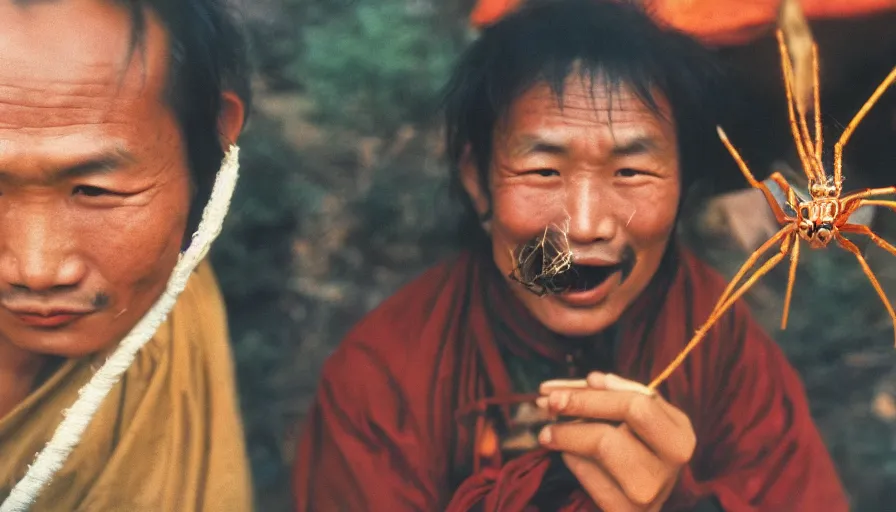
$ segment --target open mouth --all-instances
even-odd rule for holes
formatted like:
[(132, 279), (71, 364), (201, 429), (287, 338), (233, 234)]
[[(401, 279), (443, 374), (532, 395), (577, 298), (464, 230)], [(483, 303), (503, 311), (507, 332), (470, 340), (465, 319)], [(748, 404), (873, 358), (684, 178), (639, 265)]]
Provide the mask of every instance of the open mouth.
[[(531, 292), (541, 296), (548, 294), (558, 295), (562, 294), (587, 292), (598, 287), (621, 270), (623, 281), (632, 269), (635, 259), (634, 253), (630, 247), (625, 248), (618, 264), (587, 264), (576, 262), (563, 234), (556, 230), (546, 229), (543, 234), (516, 248), (513, 254), (516, 264), (509, 277), (523, 285)], [(597, 262), (592, 259), (589, 263)]]
[(623, 268), (622, 264), (606, 266), (586, 265), (572, 263), (566, 271), (557, 275), (552, 278), (552, 287), (557, 293), (572, 292), (581, 292), (593, 289), (604, 283), (610, 277)]

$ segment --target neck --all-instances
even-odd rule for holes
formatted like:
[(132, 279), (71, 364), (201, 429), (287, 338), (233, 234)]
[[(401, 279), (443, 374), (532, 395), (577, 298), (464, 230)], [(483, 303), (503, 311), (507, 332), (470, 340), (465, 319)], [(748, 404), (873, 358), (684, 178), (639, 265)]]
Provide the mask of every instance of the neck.
[(26, 398), (33, 388), (39, 373), (47, 360), (47, 356), (27, 351), (16, 346), (6, 340), (0, 339), (0, 420), (4, 417), (22, 401)]

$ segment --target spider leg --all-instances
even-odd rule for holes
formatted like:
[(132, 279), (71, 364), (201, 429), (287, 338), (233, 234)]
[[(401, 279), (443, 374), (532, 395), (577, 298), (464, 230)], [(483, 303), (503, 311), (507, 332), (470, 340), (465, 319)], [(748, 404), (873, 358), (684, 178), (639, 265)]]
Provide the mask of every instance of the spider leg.
[(783, 33), (779, 28), (776, 33), (781, 61), (788, 107), (788, 113), (793, 137), (804, 172), (810, 182), (822, 182), (824, 178), (823, 174), (813, 164), (809, 157), (813, 152), (808, 140), (808, 133), (801, 132), (801, 127), (805, 126), (805, 118), (800, 108), (800, 115), (801, 123), (797, 120), (793, 88), (792, 65)]
[(839, 227), (840, 230), (844, 232), (860, 234), (868, 236), (874, 243), (896, 257), (896, 247), (895, 247), (887, 241), (872, 231), (868, 226), (857, 224), (845, 224)]
[(684, 349), (675, 358), (649, 385), (649, 389), (655, 389), (675, 371), (699, 344), (718, 319), (745, 293), (762, 277), (778, 264), (788, 252), (791, 238), (798, 235), (794, 235), (795, 225), (789, 224), (777, 233), (748, 259), (742, 266), (737, 276), (743, 276), (755, 263), (762, 254), (761, 250), (766, 249), (784, 237), (784, 240), (778, 253), (768, 260), (733, 293), (730, 292), (739, 279), (735, 278), (722, 295), (713, 310), (708, 320), (700, 327)]
[(862, 191), (853, 193), (843, 197), (840, 200), (841, 208), (845, 210), (850, 205), (845, 204), (858, 200), (864, 199), (870, 197), (886, 195), (892, 194), (896, 194), (896, 186), (892, 186), (888, 187), (866, 189)]
[[(789, 235), (797, 229), (795, 223), (786, 226), (749, 257), (738, 273), (732, 280), (717, 302), (711, 315), (715, 318), (712, 322), (713, 323), (742, 295), (763, 275), (772, 269), (778, 263), (770, 264), (769, 262), (780, 256), (781, 258), (791, 251), (791, 243), (797, 244), (798, 240), (798, 234)], [(764, 264), (733, 294), (732, 291), (743, 276), (758, 260), (763, 253), (782, 237), (784, 238), (779, 248), (779, 252)], [(760, 272), (765, 267), (765, 271)]]
[[(786, 193), (788, 205), (797, 213), (799, 205), (794, 191), (791, 185), (786, 180), (781, 173), (776, 171), (771, 174), (769, 178), (773, 181)], [(785, 215), (785, 220), (789, 222), (794, 222), (795, 218)]]
[[(724, 303), (744, 277), (767, 251), (776, 244), (782, 242), (778, 252), (787, 253), (790, 248), (791, 239), (787, 238), (787, 234), (793, 231), (795, 226), (788, 224), (752, 253), (742, 265), (739, 270), (731, 279), (715, 305), (711, 315), (715, 315), (716, 312)], [(785, 240), (781, 241), (782, 237)]]
[(860, 208), (864, 206), (878, 206), (890, 209), (891, 210), (896, 211), (896, 201), (882, 200), (858, 200), (855, 209)]
[[(800, 103), (797, 101), (797, 111), (799, 118), (799, 126), (806, 149), (807, 159), (813, 164), (815, 173), (820, 183), (826, 182), (826, 175), (821, 163), (821, 150), (816, 146), (820, 141), (820, 134), (816, 132), (816, 139), (814, 143), (812, 136), (809, 131), (804, 108), (800, 108)], [(813, 71), (815, 74), (813, 84), (814, 97), (818, 98), (817, 67), (817, 59), (813, 64), (814, 66)], [(793, 65), (789, 60), (788, 54), (788, 70), (791, 76), (791, 84), (795, 84)], [(817, 56), (817, 46), (813, 42), (812, 49), (813, 58)], [(817, 124), (820, 124), (820, 110), (815, 110)]]
[(848, 202), (841, 202), (841, 211), (840, 215), (846, 220), (858, 209), (865, 206), (877, 206), (886, 208), (896, 212), (896, 201), (886, 200), (849, 199), (851, 200)]
[(813, 84), (814, 108), (815, 134), (815, 151), (816, 157), (820, 160), (822, 156), (823, 142), (823, 136), (821, 120), (820, 99), (819, 69), (818, 50), (817, 44), (813, 43), (812, 48)]
[[(762, 191), (766, 198), (779, 224), (784, 225), (793, 220), (793, 219), (786, 215), (778, 203), (771, 191), (765, 183), (757, 181), (747, 165), (737, 150), (729, 140), (725, 132), (721, 127), (717, 127), (717, 131), (721, 140), (737, 164), (746, 179), (751, 186)], [(771, 175), (771, 179), (775, 181), (785, 192), (792, 191), (790, 186), (779, 172), (776, 172)], [(790, 204), (795, 210), (796, 204)]]
[(793, 236), (793, 248), (791, 252), (791, 262), (788, 277), (788, 282), (786, 291), (781, 323), (781, 329), (784, 330), (786, 329), (789, 313), (789, 309), (792, 297), (798, 263), (800, 248), (800, 239), (798, 235)]
[(863, 106), (850, 122), (835, 145), (834, 150), (834, 173), (835, 183), (839, 184), (841, 178), (842, 168), (842, 153), (851, 136), (854, 131), (887, 88), (896, 81), (896, 67), (894, 67), (887, 77), (883, 80), (874, 92), (868, 99)]
[[(868, 265), (858, 248), (853, 243), (838, 232), (835, 231), (835, 236), (838, 242), (842, 247), (855, 255), (864, 272), (871, 282), (875, 290), (884, 304), (894, 324), (894, 335), (896, 335), (896, 312), (887, 297), (875, 275)], [(871, 237), (873, 241), (877, 242), (880, 238), (876, 236)]]

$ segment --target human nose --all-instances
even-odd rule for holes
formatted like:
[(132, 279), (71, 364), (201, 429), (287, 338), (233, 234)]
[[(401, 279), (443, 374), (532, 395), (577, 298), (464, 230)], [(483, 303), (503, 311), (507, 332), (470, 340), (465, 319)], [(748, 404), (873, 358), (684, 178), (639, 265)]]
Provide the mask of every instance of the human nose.
[(2, 220), (3, 244), (0, 256), (0, 277), (6, 285), (36, 291), (47, 291), (57, 288), (74, 286), (82, 280), (86, 272), (86, 265), (74, 254), (71, 234), (57, 212), (44, 208), (18, 208), (16, 214), (11, 210)]
[(586, 244), (613, 239), (619, 224), (612, 212), (611, 206), (597, 184), (592, 180), (583, 179), (570, 183), (567, 190), (567, 202), (566, 207), (569, 218), (568, 239), (575, 244)]

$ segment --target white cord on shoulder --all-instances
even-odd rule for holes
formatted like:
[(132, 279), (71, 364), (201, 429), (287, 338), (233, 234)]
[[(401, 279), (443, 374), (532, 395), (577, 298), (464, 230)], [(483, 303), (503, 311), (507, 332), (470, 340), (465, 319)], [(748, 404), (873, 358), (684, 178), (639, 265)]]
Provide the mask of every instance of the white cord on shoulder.
[(0, 512), (25, 512), (36, 500), (45, 486), (49, 484), (79, 441), (91, 420), (105, 398), (131, 364), (139, 350), (153, 337), (160, 326), (167, 318), (197, 265), (203, 260), (215, 238), (220, 234), (238, 178), (239, 170), (238, 146), (232, 145), (226, 154), (213, 186), (209, 201), (203, 212), (202, 218), (189, 246), (179, 259), (170, 277), (165, 291), (152, 307), (121, 342), (119, 346), (92, 378), (79, 392), (79, 397), (71, 408), (63, 413), (64, 418), (46, 447), (40, 452), (22, 480), (18, 482), (0, 508)]

